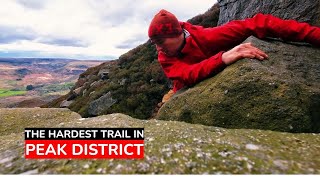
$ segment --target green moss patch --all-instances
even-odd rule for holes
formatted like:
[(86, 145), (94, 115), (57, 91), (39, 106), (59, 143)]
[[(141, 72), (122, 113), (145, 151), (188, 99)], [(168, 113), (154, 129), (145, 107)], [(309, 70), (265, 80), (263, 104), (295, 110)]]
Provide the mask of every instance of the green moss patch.
[(19, 95), (23, 95), (28, 91), (24, 91), (18, 90), (16, 91), (12, 90), (6, 90), (0, 89), (0, 98), (3, 97), (15, 96)]

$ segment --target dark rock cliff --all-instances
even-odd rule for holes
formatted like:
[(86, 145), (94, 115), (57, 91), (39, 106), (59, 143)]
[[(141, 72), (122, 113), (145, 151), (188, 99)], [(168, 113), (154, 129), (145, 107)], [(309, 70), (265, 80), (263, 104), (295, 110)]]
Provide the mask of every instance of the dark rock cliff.
[(224, 24), (232, 20), (239, 19), (244, 19), (252, 16), (258, 13), (271, 14), (275, 16), (279, 17), (283, 19), (294, 19), (302, 22), (306, 22), (315, 25), (320, 26), (320, 0), (307, 0), (303, 1), (297, 0), (218, 0), (220, 7), (220, 13), (218, 25)]

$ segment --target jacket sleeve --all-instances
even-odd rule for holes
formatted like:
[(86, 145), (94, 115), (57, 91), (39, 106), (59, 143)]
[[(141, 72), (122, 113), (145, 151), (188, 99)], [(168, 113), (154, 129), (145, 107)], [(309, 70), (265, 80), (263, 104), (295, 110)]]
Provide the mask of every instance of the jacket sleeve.
[(224, 25), (212, 28), (203, 28), (201, 33), (201, 39), (205, 42), (209, 42), (205, 45), (207, 49), (208, 48), (215, 48), (210, 50), (217, 52), (224, 50), (225, 51), (243, 42), (247, 38), (252, 35), (262, 39), (268, 37), (280, 38), (286, 41), (303, 41), (311, 44), (315, 46), (320, 47), (320, 27), (312, 26), (307, 23), (303, 23), (292, 20), (284, 20), (271, 15), (265, 15), (260, 13), (251, 18), (243, 20), (235, 20), (228, 23)]
[(223, 70), (226, 66), (223, 62), (222, 60), (222, 56), (223, 52), (221, 52), (213, 56), (198, 63), (194, 64), (188, 64), (183, 61), (183, 59), (179, 59), (174, 57), (169, 57), (165, 56), (161, 51), (158, 56), (158, 59), (167, 77), (173, 80), (179, 81), (179, 83), (185, 85), (190, 86), (210, 76), (218, 73)]

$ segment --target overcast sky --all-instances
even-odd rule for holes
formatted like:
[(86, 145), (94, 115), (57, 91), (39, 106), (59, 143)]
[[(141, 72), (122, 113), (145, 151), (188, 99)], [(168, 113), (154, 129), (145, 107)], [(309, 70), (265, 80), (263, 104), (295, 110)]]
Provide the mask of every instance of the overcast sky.
[(0, 13), (0, 57), (43, 57), (105, 60), (114, 59), (131, 49), (147, 41), (148, 37), (147, 32), (149, 24), (154, 15), (161, 9), (165, 9), (175, 14), (179, 20), (185, 21), (208, 10), (217, 0), (1, 0)]

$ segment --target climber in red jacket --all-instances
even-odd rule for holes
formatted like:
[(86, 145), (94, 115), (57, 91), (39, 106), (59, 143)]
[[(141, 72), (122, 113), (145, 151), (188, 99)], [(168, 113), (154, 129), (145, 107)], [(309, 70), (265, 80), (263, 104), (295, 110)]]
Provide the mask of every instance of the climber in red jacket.
[(184, 87), (193, 85), (206, 78), (214, 75), (222, 71), (227, 66), (243, 58), (248, 58), (262, 60), (267, 59), (268, 55), (261, 50), (255, 47), (250, 43), (240, 44), (251, 35), (260, 38), (273, 37), (293, 41), (303, 41), (311, 44), (320, 47), (320, 28), (312, 26), (306, 23), (302, 23), (292, 20), (285, 20), (269, 15), (258, 14), (251, 18), (243, 20), (235, 20), (221, 26), (210, 28), (204, 28), (200, 26), (196, 26), (186, 22), (179, 22), (173, 14), (165, 10), (162, 10), (155, 15), (149, 27), (148, 34), (152, 42), (155, 43), (158, 53), (158, 59), (167, 77), (173, 81), (174, 86), (173, 91), (175, 92)]

